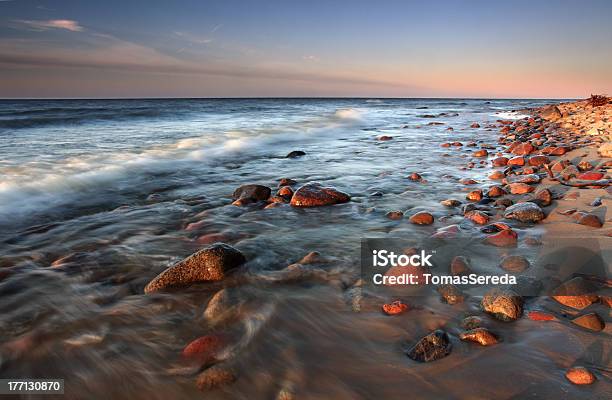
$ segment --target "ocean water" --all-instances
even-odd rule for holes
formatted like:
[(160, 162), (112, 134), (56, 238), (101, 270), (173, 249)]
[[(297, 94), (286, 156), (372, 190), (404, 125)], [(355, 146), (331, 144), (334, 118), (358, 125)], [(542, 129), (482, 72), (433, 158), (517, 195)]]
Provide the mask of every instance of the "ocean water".
[[(466, 177), (482, 180), (491, 172), (486, 163), (464, 168), (471, 158), (466, 148), (440, 148), (442, 142), (457, 141), (496, 146), (498, 130), (488, 126), (500, 118), (522, 118), (514, 111), (551, 102), (541, 100), (396, 99), (175, 99), (167, 100), (90, 100), (0, 101), (0, 344), (0, 377), (65, 377), (67, 398), (189, 398), (199, 396), (192, 374), (177, 372), (177, 358), (186, 343), (207, 333), (226, 332), (235, 340), (231, 358), (240, 371), (237, 383), (213, 393), (213, 398), (273, 398), (279, 390), (289, 386), (303, 398), (398, 398), (410, 393), (412, 398), (499, 398), (575, 394), (560, 376), (550, 374), (567, 357), (584, 351), (569, 331), (558, 324), (545, 331), (534, 331), (520, 321), (511, 326), (493, 322), (505, 343), (482, 352), (459, 343), (446, 361), (414, 366), (402, 352), (402, 342), (415, 340), (439, 326), (453, 326), (479, 308), (475, 300), (453, 308), (440, 303), (436, 294), (419, 299), (416, 310), (396, 318), (383, 317), (377, 309), (352, 310), (352, 286), (359, 275), (359, 248), (361, 237), (427, 238), (435, 229), (460, 221), (438, 203), (445, 198), (464, 198), (466, 188), (457, 181)], [(212, 235), (238, 247), (249, 260), (245, 268), (254, 279), (233, 288), (244, 302), (236, 319), (219, 325), (206, 320), (201, 313), (219, 285), (201, 285), (169, 293), (143, 296), (144, 285), (164, 268), (204, 246)], [(232, 191), (242, 184), (257, 183), (276, 188), (279, 179), (286, 177), (302, 183), (317, 181), (350, 193), (351, 203), (315, 209), (237, 207), (230, 205)], [(330, 260), (322, 278), (303, 284), (267, 284), (265, 277), (299, 260), (310, 251), (318, 251)], [(441, 219), (431, 228), (385, 219), (386, 211), (401, 210), (408, 214), (425, 208)], [(512, 377), (523, 376), (527, 364), (533, 384), (518, 388)], [(419, 172), (427, 182), (415, 183), (405, 178), (412, 172)], [(496, 255), (483, 259), (483, 269), (496, 267)], [(284, 157), (293, 149), (307, 152), (296, 160)], [(394, 137), (389, 141), (376, 140), (381, 134)]]

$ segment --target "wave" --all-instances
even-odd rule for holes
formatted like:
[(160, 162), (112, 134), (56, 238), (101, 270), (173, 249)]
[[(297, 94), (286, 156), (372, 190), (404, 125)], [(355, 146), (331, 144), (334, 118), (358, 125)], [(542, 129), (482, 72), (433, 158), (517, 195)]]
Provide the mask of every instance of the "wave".
[(154, 188), (158, 188), (161, 184), (155, 176), (187, 169), (200, 168), (211, 162), (240, 158), (269, 157), (284, 156), (290, 144), (332, 138), (338, 128), (351, 127), (363, 117), (359, 111), (351, 109), (340, 109), (332, 114), (286, 125), (242, 130), (232, 130), (220, 133), (208, 132), (196, 137), (184, 138), (167, 145), (160, 145), (135, 151), (91, 154), (77, 157), (68, 157), (52, 163), (39, 162), (0, 168), (0, 221), (24, 222), (27, 216), (44, 215), (46, 210), (77, 205), (84, 207), (94, 207), (109, 201), (109, 197), (122, 198), (128, 192), (141, 198)]

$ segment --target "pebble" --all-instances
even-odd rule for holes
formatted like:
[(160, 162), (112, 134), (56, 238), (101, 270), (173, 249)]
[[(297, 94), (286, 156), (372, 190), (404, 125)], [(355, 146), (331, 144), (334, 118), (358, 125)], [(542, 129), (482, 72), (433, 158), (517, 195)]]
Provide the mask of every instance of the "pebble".
[(418, 212), (410, 217), (410, 222), (414, 224), (421, 225), (428, 225), (433, 224), (434, 220), (434, 219), (433, 215), (427, 212), (423, 211), (419, 212)]
[(487, 177), (492, 180), (500, 180), (505, 178), (507, 176), (501, 171), (494, 171)]
[(388, 304), (384, 304), (382, 307), (383, 312), (388, 315), (397, 315), (409, 310), (409, 305), (406, 304), (398, 300)]
[(489, 221), (489, 216), (485, 213), (481, 211), (475, 210), (469, 212), (465, 214), (465, 217), (475, 223), (480, 225), (484, 225), (488, 223)]
[(482, 190), (478, 189), (468, 193), (466, 197), (468, 200), (475, 201), (479, 201), (483, 198), (483, 194)]
[(589, 370), (584, 367), (580, 366), (576, 366), (571, 368), (566, 371), (565, 376), (571, 383), (578, 385), (587, 385), (591, 384), (595, 382), (595, 376)]
[(241, 206), (244, 205), (259, 201), (265, 201), (270, 197), (271, 193), (271, 189), (266, 186), (254, 184), (250, 184), (246, 185), (243, 185), (237, 188), (233, 193), (232, 197), (234, 201), (235, 205)]
[(207, 366), (216, 362), (227, 345), (226, 339), (220, 335), (213, 334), (200, 337), (189, 343), (183, 350), (181, 355), (184, 361), (199, 366)]
[(563, 283), (552, 292), (552, 297), (558, 302), (566, 306), (580, 310), (581, 310), (598, 301), (598, 296), (593, 293), (596, 291), (592, 284), (581, 277), (576, 277)]
[(474, 157), (487, 157), (488, 155), (488, 151), (485, 149), (481, 149), (474, 151), (473, 154)]
[(184, 287), (196, 282), (219, 281), (225, 278), (227, 272), (243, 264), (246, 260), (243, 254), (238, 250), (229, 245), (222, 243), (216, 243), (193, 254), (181, 261), (166, 269), (146, 285), (144, 292), (149, 293), (169, 288), (178, 287)]
[(503, 230), (486, 238), (485, 237), (485, 242), (492, 245), (499, 247), (514, 247), (517, 245), (518, 237), (517, 233), (512, 230)]
[(487, 196), (491, 198), (494, 198), (502, 196), (508, 193), (499, 186), (495, 185), (493, 186), (491, 186), (487, 192)]
[(552, 194), (549, 189), (543, 188), (545, 189), (540, 189), (535, 192), (534, 196), (534, 200), (539, 206), (544, 207), (549, 206), (552, 202)]
[(507, 163), (508, 165), (519, 166), (524, 166), (525, 164), (525, 158), (521, 156), (517, 156), (509, 159)]
[(586, 329), (598, 332), (603, 330), (605, 327), (605, 323), (598, 314), (594, 313), (589, 313), (577, 317), (572, 319), (572, 323), (580, 326)]
[(343, 203), (350, 201), (350, 196), (332, 187), (323, 187), (320, 183), (314, 182), (306, 184), (298, 189), (293, 196), (290, 203), (292, 207), (313, 207), (331, 205)]
[(464, 302), (465, 297), (464, 293), (457, 287), (450, 284), (444, 285), (438, 286), (437, 290), (441, 297), (442, 301), (448, 304), (452, 305)]
[(448, 334), (439, 328), (421, 339), (407, 352), (407, 356), (413, 360), (420, 362), (431, 362), (448, 356), (452, 350), (452, 345)]
[(458, 200), (452, 199), (449, 199), (441, 201), (441, 204), (446, 207), (452, 208), (460, 206), (462, 203)]
[(603, 225), (601, 221), (598, 216), (590, 213), (582, 213), (584, 214), (580, 215), (576, 222), (579, 224), (596, 228), (601, 228)]
[(525, 257), (517, 255), (508, 256), (503, 259), (500, 265), (501, 268), (509, 272), (518, 273), (522, 272), (527, 269), (530, 265), (529, 261)]
[(469, 330), (460, 334), (459, 338), (464, 341), (469, 341), (477, 343), (483, 346), (488, 346), (496, 344), (499, 342), (496, 336), (487, 329), (480, 327), (473, 329)]
[(545, 214), (539, 206), (533, 203), (529, 202), (522, 202), (509, 207), (505, 211), (504, 218), (517, 220), (523, 222), (538, 222), (545, 218)]
[(422, 176), (419, 174), (415, 172), (414, 172), (407, 178), (410, 179), (412, 181), (419, 182), (423, 180)]
[(508, 185), (511, 194), (524, 194), (532, 192), (535, 188), (527, 184), (523, 183), (512, 183)]
[(484, 296), (481, 303), (483, 310), (491, 315), (495, 318), (502, 321), (514, 321), (521, 317), (523, 301), (521, 296), (510, 290), (505, 290), (494, 288), (487, 292)]
[(198, 375), (196, 379), (196, 385), (199, 390), (204, 391), (208, 391), (233, 383), (236, 379), (236, 375), (232, 369), (220, 366), (213, 366), (208, 368)]

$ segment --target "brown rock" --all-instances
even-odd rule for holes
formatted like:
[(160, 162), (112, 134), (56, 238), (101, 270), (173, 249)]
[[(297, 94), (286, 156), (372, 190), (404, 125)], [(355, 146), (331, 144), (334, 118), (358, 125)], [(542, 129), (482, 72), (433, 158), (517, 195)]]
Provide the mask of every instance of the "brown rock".
[(518, 234), (512, 230), (503, 230), (486, 238), (485, 239), (485, 243), (493, 245), (499, 247), (516, 247), (517, 243)]
[(562, 114), (558, 107), (554, 105), (552, 105), (543, 109), (541, 113), (542, 118), (543, 118), (550, 121), (555, 121), (561, 118), (562, 118)]
[(483, 194), (482, 190), (478, 189), (476, 190), (474, 190), (468, 193), (466, 197), (469, 200), (474, 201), (478, 201), (482, 200)]
[(441, 204), (446, 207), (452, 208), (460, 206), (462, 204), (460, 201), (453, 199), (449, 199), (441, 201)]
[(475, 122), (471, 124), (470, 127), (473, 128), (480, 128), (480, 125), (477, 123)]
[(494, 180), (500, 180), (505, 178), (507, 176), (501, 171), (494, 171), (489, 175), (489, 179)]
[(494, 167), (499, 167), (506, 166), (508, 163), (509, 159), (506, 157), (498, 157), (493, 159), (492, 158), (491, 162)]
[(448, 335), (445, 331), (439, 329), (424, 337), (420, 340), (407, 352), (407, 356), (415, 361), (424, 362), (429, 362), (437, 360), (447, 356), (451, 353), (452, 348), (452, 344)]
[(603, 320), (599, 316), (598, 314), (594, 313), (589, 313), (577, 317), (572, 320), (573, 323), (582, 327), (586, 329), (599, 332), (605, 328), (605, 324)]
[(467, 275), (471, 273), (471, 269), (469, 261), (466, 257), (462, 256), (457, 256), (452, 259), (450, 266), (450, 273), (453, 275)]
[(519, 166), (524, 166), (525, 164), (525, 158), (521, 156), (518, 156), (510, 158), (507, 163), (508, 165)]
[(483, 310), (491, 315), (495, 318), (502, 321), (513, 321), (521, 317), (523, 301), (519, 295), (510, 290), (504, 290), (495, 288), (487, 292), (484, 296), (481, 303)]
[(550, 163), (550, 159), (546, 156), (542, 155), (535, 155), (530, 157), (529, 156), (528, 164), (532, 166), (539, 166)]
[(483, 321), (480, 317), (474, 316), (468, 316), (462, 320), (461, 325), (464, 329), (470, 330), (481, 327), (483, 323)]
[(524, 256), (508, 256), (503, 259), (500, 265), (501, 268), (509, 272), (518, 273), (522, 272), (527, 269), (530, 265), (528, 260)]
[(208, 368), (198, 375), (196, 379), (196, 385), (199, 390), (204, 391), (212, 390), (232, 383), (236, 380), (236, 376), (233, 370), (229, 368), (226, 368), (218, 365)]
[(315, 183), (309, 183), (299, 188), (294, 194), (290, 204), (295, 207), (312, 207), (330, 205), (344, 203), (350, 201), (350, 196), (347, 194), (337, 190), (332, 187), (325, 187), (318, 183), (314, 182)]
[(481, 327), (469, 330), (460, 334), (460, 339), (464, 341), (469, 341), (473, 342), (478, 343), (483, 346), (489, 346), (495, 344), (499, 342), (496, 336), (489, 331), (489, 330), (485, 328)]
[(601, 221), (597, 215), (588, 213), (584, 213), (579, 216), (579, 217), (576, 222), (579, 224), (596, 228), (601, 228), (603, 225)]
[(415, 172), (414, 172), (407, 178), (410, 179), (412, 181), (418, 182), (422, 181), (422, 176), (419, 174)]
[(236, 189), (232, 196), (233, 200), (240, 200), (240, 204), (234, 204), (237, 205), (243, 205), (259, 201), (263, 201), (267, 200), (270, 196), (271, 192), (270, 188), (266, 186), (253, 184), (249, 184), (247, 185), (243, 185)]
[(565, 375), (568, 380), (574, 384), (579, 385), (587, 385), (591, 384), (595, 382), (595, 376), (586, 368), (579, 366), (568, 369)]
[(495, 185), (490, 187), (487, 193), (487, 196), (493, 198), (499, 197), (504, 195), (507, 194), (505, 190), (504, 190), (499, 186)]
[(552, 194), (549, 190), (544, 188), (539, 190), (535, 192), (534, 197), (535, 202), (542, 207), (544, 207), (549, 206), (552, 202)]
[(442, 301), (448, 304), (452, 305), (464, 302), (465, 297), (463, 293), (460, 289), (453, 285), (442, 285), (437, 288), (437, 290), (441, 297)]
[(422, 212), (418, 212), (410, 217), (410, 222), (414, 224), (421, 225), (428, 225), (433, 224), (434, 220), (434, 219), (433, 215), (427, 212), (421, 211)]
[(512, 154), (519, 155), (528, 155), (534, 151), (536, 149), (529, 143), (522, 143), (513, 148), (512, 153)]
[(527, 184), (518, 182), (520, 183), (512, 183), (508, 185), (511, 194), (525, 194), (534, 191), (534, 187), (531, 186)]
[(598, 296), (594, 294), (596, 290), (588, 281), (581, 277), (577, 277), (563, 283), (553, 291), (553, 299), (566, 306), (581, 310), (598, 301)]
[(227, 345), (227, 342), (225, 337), (218, 335), (207, 335), (198, 338), (189, 343), (183, 350), (181, 355), (184, 361), (190, 364), (201, 366), (207, 366), (218, 361), (220, 355)]
[(485, 213), (481, 211), (475, 210), (469, 212), (465, 214), (465, 217), (469, 219), (475, 223), (480, 225), (484, 225), (488, 223), (489, 221), (489, 216)]
[(293, 191), (290, 186), (283, 186), (278, 190), (277, 195), (277, 196), (284, 197), (282, 198), (290, 199), (293, 195), (294, 192)]
[(487, 157), (488, 155), (488, 151), (485, 149), (481, 149), (474, 151), (473, 154), (474, 157)]
[(196, 282), (217, 281), (224, 279), (228, 271), (241, 265), (246, 261), (242, 253), (233, 247), (223, 243), (217, 243), (195, 253), (165, 270), (152, 280), (144, 289), (145, 293), (149, 293), (173, 287), (184, 287)]
[(294, 180), (289, 178), (281, 178), (279, 181), (278, 187), (287, 186), (291, 186), (297, 184), (297, 181)]

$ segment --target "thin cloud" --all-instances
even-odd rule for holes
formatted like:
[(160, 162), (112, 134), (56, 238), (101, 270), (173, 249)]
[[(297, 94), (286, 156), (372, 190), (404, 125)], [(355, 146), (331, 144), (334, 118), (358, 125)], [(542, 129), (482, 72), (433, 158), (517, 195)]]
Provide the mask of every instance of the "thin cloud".
[(18, 24), (25, 26), (30, 29), (38, 31), (43, 31), (53, 29), (61, 29), (70, 31), (75, 32), (79, 32), (85, 30), (77, 21), (64, 19), (58, 19), (56, 20), (18, 20), (12, 21)]
[(214, 40), (210, 38), (197, 36), (186, 32), (177, 31), (173, 34), (192, 43), (197, 44), (206, 44), (210, 43)]

